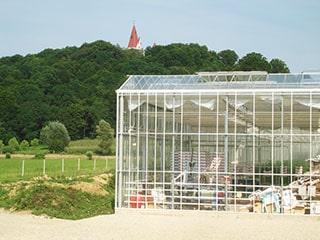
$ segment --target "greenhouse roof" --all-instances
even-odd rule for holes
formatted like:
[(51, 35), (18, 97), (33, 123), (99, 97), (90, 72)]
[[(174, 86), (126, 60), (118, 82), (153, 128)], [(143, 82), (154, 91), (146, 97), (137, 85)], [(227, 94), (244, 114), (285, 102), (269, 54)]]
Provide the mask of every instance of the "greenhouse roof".
[(284, 88), (320, 88), (320, 73), (318, 72), (279, 74), (269, 74), (265, 72), (250, 71), (252, 72), (201, 72), (194, 75), (133, 75), (129, 76), (125, 83), (122, 85), (118, 91), (123, 92), (134, 90), (134, 91), (141, 90), (186, 90), (219, 89), (253, 89)]

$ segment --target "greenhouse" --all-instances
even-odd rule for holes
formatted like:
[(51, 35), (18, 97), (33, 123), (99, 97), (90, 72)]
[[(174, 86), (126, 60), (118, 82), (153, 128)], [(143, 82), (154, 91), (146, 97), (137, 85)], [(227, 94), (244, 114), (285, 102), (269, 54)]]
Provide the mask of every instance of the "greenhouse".
[(139, 75), (129, 76), (125, 83), (117, 90), (117, 130), (116, 208), (184, 210), (195, 210), (290, 214), (320, 214), (320, 73), (278, 74), (269, 74), (265, 72), (201, 72), (194, 75)]

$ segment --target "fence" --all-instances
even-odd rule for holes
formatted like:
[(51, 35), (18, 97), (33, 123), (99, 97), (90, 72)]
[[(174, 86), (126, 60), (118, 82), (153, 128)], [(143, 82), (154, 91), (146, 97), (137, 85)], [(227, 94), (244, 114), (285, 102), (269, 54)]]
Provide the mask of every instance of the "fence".
[(8, 179), (13, 178), (38, 176), (43, 175), (75, 175), (92, 172), (99, 172), (104, 171), (115, 168), (115, 157), (107, 157), (104, 159), (96, 159), (90, 160), (78, 158), (79, 159), (45, 159), (41, 160), (37, 159), (0, 159), (0, 179)]

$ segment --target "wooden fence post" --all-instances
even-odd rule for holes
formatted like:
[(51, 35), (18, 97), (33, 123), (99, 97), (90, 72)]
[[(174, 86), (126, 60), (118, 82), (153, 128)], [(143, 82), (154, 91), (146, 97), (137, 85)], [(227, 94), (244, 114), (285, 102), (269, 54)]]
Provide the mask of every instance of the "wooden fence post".
[(22, 176), (24, 176), (25, 160), (22, 160), (22, 174), (21, 172)]

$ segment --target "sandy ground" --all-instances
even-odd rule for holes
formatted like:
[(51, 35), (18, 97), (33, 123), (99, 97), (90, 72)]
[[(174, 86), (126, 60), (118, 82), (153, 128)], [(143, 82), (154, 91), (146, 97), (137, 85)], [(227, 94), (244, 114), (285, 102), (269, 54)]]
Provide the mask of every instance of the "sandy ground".
[(10, 213), (0, 209), (0, 239), (13, 240), (23, 239), (32, 240), (44, 239), (45, 240), (65, 239), (72, 240), (87, 240), (112, 239), (119, 240), (123, 239), (138, 240), (166, 240), (173, 239), (177, 240), (182, 239), (186, 240), (191, 239), (231, 239), (235, 240), (266, 239), (270, 240), (275, 239), (279, 240), (284, 239), (301, 239), (318, 240), (320, 237), (320, 216), (300, 216), (266, 215), (232, 214), (205, 212), (188, 212), (138, 211), (119, 210), (113, 215), (105, 215), (76, 221), (56, 219), (50, 219), (45, 217), (22, 213)]

